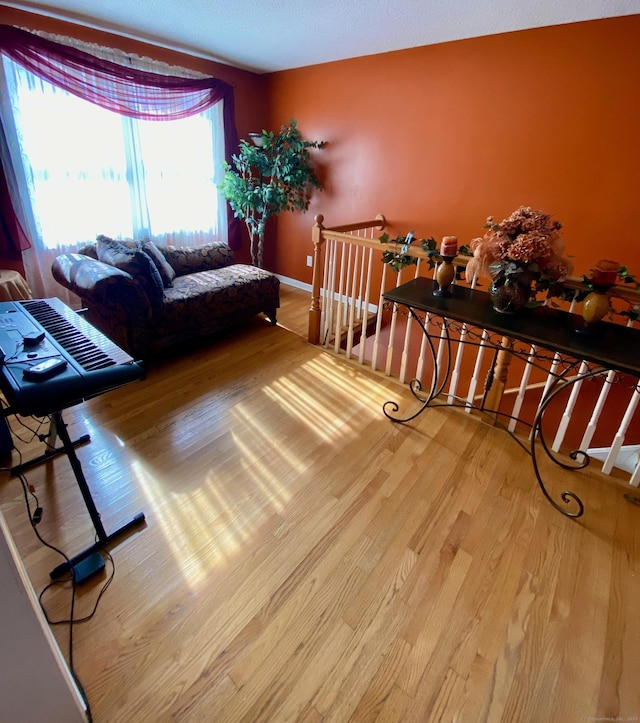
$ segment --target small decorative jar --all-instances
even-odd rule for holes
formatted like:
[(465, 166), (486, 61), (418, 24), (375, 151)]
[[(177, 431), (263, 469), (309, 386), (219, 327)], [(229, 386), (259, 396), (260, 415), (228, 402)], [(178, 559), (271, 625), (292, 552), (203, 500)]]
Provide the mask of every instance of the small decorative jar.
[(594, 290), (585, 297), (582, 308), (582, 315), (584, 320), (587, 325), (593, 325), (598, 323), (606, 315), (610, 308), (610, 303), (609, 298), (606, 293)]
[(591, 283), (593, 287), (593, 291), (588, 294), (583, 301), (582, 314), (585, 324), (584, 330), (588, 331), (594, 328), (610, 310), (610, 301), (607, 292), (611, 287), (615, 285), (620, 266), (617, 261), (607, 260), (600, 260), (592, 270), (591, 279)]
[(450, 297), (451, 293), (449, 288), (455, 278), (456, 272), (453, 263), (458, 251), (458, 239), (454, 236), (447, 236), (443, 238), (440, 249), (440, 254), (442, 261), (437, 268), (435, 278), (437, 285), (433, 292), (434, 295), (440, 297)]

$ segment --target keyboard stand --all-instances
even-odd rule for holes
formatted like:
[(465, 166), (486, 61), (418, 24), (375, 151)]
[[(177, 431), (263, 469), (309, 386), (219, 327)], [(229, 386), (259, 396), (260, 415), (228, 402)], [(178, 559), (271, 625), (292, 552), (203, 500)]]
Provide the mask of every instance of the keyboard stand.
[[(104, 568), (104, 560), (99, 550), (107, 547), (145, 522), (145, 513), (139, 513), (131, 520), (109, 534), (105, 530), (80, 463), (75, 451), (77, 447), (90, 441), (90, 436), (86, 433), (73, 442), (70, 438), (66, 424), (62, 417), (62, 411), (52, 412), (48, 436), (46, 442), (47, 450), (39, 456), (10, 468), (10, 473), (15, 475), (62, 455), (66, 455), (69, 461), (96, 533), (96, 542), (69, 560), (59, 565), (50, 572), (50, 578), (56, 579), (73, 569), (75, 581), (81, 583)], [(5, 417), (14, 411), (8, 408), (3, 411)], [(55, 447), (58, 436), (62, 444)]]
[[(58, 435), (55, 419), (52, 415), (50, 421), (49, 428), (49, 432), (45, 442), (46, 450), (41, 454), (31, 459), (14, 466), (9, 469), (10, 474), (14, 476), (66, 453), (64, 446), (56, 447)], [(85, 434), (72, 442), (73, 447), (75, 448), (90, 442), (90, 434)], [(6, 409), (5, 416), (13, 412), (11, 409)]]
[[(138, 513), (134, 518), (111, 533), (107, 534), (89, 488), (80, 463), (75, 451), (75, 447), (69, 436), (67, 427), (62, 417), (62, 412), (58, 411), (52, 415), (56, 431), (62, 442), (64, 452), (68, 458), (75, 476), (98, 538), (96, 542), (77, 555), (53, 569), (50, 573), (51, 579), (56, 579), (73, 568), (76, 582), (81, 582), (102, 569), (104, 565), (104, 561), (99, 553), (100, 549), (107, 547), (121, 537), (127, 534), (145, 522), (145, 513)], [(76, 570), (81, 564), (81, 575), (76, 574)]]

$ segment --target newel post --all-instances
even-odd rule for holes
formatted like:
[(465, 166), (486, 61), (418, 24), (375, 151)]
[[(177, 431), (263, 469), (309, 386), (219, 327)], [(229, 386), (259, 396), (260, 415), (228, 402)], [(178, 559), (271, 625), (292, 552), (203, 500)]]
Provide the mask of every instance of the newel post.
[(510, 365), (512, 357), (511, 350), (513, 346), (513, 340), (508, 337), (504, 336), (501, 342), (501, 348), (498, 352), (493, 366), (489, 371), (485, 391), (484, 407), (490, 412), (494, 412), (493, 419), (496, 420), (506, 385)]
[(322, 233), (324, 229), (323, 222), (324, 218), (322, 214), (318, 214), (315, 218), (315, 224), (312, 230), (312, 240), (314, 247), (314, 252), (312, 274), (312, 289), (311, 304), (309, 312), (308, 333), (308, 341), (312, 344), (318, 344), (320, 337), (321, 309), (320, 298), (320, 294), (322, 282), (322, 267), (321, 263), (322, 247), (324, 240)]

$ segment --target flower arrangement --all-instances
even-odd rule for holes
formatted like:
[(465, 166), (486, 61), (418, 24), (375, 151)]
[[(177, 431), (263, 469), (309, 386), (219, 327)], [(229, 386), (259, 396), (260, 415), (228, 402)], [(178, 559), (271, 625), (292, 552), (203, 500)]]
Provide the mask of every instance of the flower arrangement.
[(522, 206), (500, 223), (495, 223), (493, 217), (489, 217), (485, 225), (486, 233), (480, 238), (473, 239), (469, 245), (474, 254), (467, 267), (467, 279), (471, 279), (476, 274), (513, 276), (519, 274), (525, 283), (540, 279), (552, 282), (562, 281), (572, 270), (572, 264), (564, 255), (564, 242), (560, 233), (562, 226), (560, 222), (551, 219), (550, 215), (528, 207)]

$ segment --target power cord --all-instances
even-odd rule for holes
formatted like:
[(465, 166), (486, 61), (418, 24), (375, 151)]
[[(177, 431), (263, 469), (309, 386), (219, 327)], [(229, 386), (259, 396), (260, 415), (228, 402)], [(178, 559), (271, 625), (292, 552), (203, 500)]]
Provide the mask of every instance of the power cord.
[[(10, 426), (12, 435), (24, 444), (30, 444), (35, 438), (44, 443), (48, 435), (41, 432), (42, 427), (47, 423), (50, 423), (51, 417), (48, 416), (40, 418), (32, 417), (31, 418), (37, 425), (36, 430), (30, 426), (21, 418), (15, 415), (14, 414), (14, 419), (21, 426), (20, 433), (23, 429), (31, 434), (30, 438), (24, 439), (16, 430), (13, 426)], [(17, 450), (20, 455), (22, 454)]]
[[(0, 396), (0, 413), (4, 418), (10, 430), (12, 436), (16, 438), (25, 445), (30, 443), (36, 438), (43, 443), (46, 440), (48, 435), (41, 432), (43, 426), (51, 421), (51, 416), (47, 415), (40, 417), (33, 416), (29, 418), (37, 425), (35, 429), (28, 424), (23, 418), (16, 414), (11, 414), (5, 399)], [(12, 418), (21, 427), (20, 432), (24, 429), (32, 435), (28, 439), (24, 439), (18, 432), (10, 422), (9, 415), (10, 413)], [(20, 450), (16, 450), (20, 457), (20, 463), (22, 463), (22, 455)]]
[[(112, 582), (115, 576), (115, 562), (109, 551), (104, 548), (100, 547), (99, 550), (109, 562), (111, 566), (111, 570), (106, 581), (103, 584), (98, 594), (91, 612), (81, 618), (74, 618), (72, 610), (70, 617), (65, 619), (55, 620), (51, 619), (44, 606), (43, 599), (48, 590), (52, 589), (54, 586), (63, 584), (67, 582), (72, 582), (74, 592), (77, 585), (75, 578), (74, 568), (70, 568), (70, 576), (67, 578), (54, 580), (47, 584), (41, 591), (38, 597), (41, 606), (46, 619), (49, 625), (78, 624), (87, 622), (92, 619), (97, 611), (98, 606), (102, 597)], [(68, 557), (64, 559), (69, 563)]]

